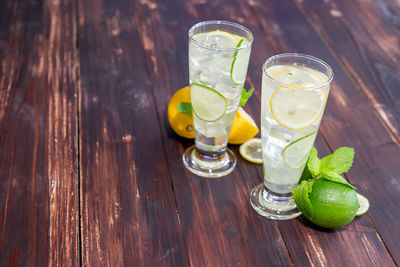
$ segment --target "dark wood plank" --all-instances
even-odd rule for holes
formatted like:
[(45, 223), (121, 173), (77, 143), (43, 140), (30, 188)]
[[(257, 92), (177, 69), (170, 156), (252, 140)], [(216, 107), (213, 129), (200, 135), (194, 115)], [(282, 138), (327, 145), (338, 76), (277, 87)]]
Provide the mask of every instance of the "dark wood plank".
[[(394, 264), (392, 256), (397, 260), (398, 251), (394, 242), (398, 237), (392, 234), (400, 232), (398, 221), (400, 215), (399, 208), (395, 205), (400, 199), (395, 181), (398, 171), (396, 160), (400, 157), (400, 151), (394, 139), (371, 108), (367, 98), (360, 93), (311, 26), (296, 7), (294, 2), (286, 2), (271, 1), (267, 3), (259, 1), (251, 1), (251, 7), (265, 32), (266, 38), (278, 53), (287, 52), (300, 52), (314, 55), (326, 61), (333, 69), (336, 74), (321, 127), (320, 132), (331, 150), (344, 145), (355, 147), (356, 155), (355, 162), (348, 176), (351, 182), (358, 187), (358, 191), (367, 196), (371, 201), (371, 208), (369, 214), (356, 220), (348, 226), (328, 234), (322, 232), (317, 229), (303, 228), (298, 225), (296, 232), (301, 234), (299, 238), (304, 246), (292, 243), (295, 222), (282, 223), (280, 228), (291, 255), (295, 263), (302, 264), (306, 262), (317, 265), (369, 265), (374, 266), (378, 265), (389, 266)], [(318, 148), (323, 149), (323, 144), (319, 143)], [(385, 246), (391, 251), (387, 252)]]
[[(169, 126), (166, 116), (166, 108), (170, 98), (175, 91), (188, 84), (188, 43), (187, 32), (192, 25), (199, 21), (216, 18), (239, 21), (259, 35), (263, 34), (257, 29), (256, 23), (245, 23), (251, 15), (248, 9), (231, 8), (221, 1), (203, 1), (197, 4), (187, 1), (166, 1), (159, 0), (144, 3), (136, 7), (147, 20), (138, 28), (144, 39), (152, 40), (148, 46), (147, 62), (151, 73), (153, 73), (151, 87), (154, 92), (158, 114), (161, 122), (164, 141), (168, 157), (169, 166), (180, 217), (191, 266), (291, 266), (292, 263), (278, 228), (278, 223), (258, 216), (252, 209), (249, 202), (249, 195), (251, 188), (260, 182), (255, 166), (240, 158), (237, 147), (233, 147), (238, 157), (238, 165), (232, 174), (222, 178), (214, 179), (207, 179), (193, 175), (184, 168), (182, 161), (182, 154), (187, 147), (193, 144), (194, 140), (186, 140), (175, 135)], [(253, 50), (252, 60), (256, 57), (266, 58), (266, 54), (272, 55), (272, 51), (266, 52), (268, 45), (259, 37), (255, 42), (261, 42), (257, 45), (267, 47), (261, 51)], [(251, 111), (256, 110), (259, 102), (252, 99), (246, 108)], [(259, 113), (254, 113), (256, 118), (259, 122)], [(256, 69), (261, 73), (259, 65)]]
[(0, 159), (0, 266), (55, 266), (59, 265), (74, 266), (79, 265), (78, 220), (77, 145), (75, 67), (75, 9), (72, 1), (0, 1), (0, 142), (1, 146)]
[(299, 7), (314, 27), (318, 33), (329, 46), (332, 52), (354, 82), (356, 87), (368, 100), (372, 108), (396, 139), (400, 145), (400, 93), (398, 89), (400, 85), (400, 24), (398, 16), (400, 12), (400, 3), (396, 1), (375, 0), (365, 1), (354, 1), (336, 0), (334, 1), (296, 1)]
[(82, 265), (87, 266), (183, 266), (188, 264), (186, 251), (176, 210), (176, 206), (168, 166), (169, 161), (166, 155), (160, 128), (156, 104), (153, 99), (152, 84), (152, 76), (147, 68), (146, 54), (149, 49), (153, 49), (153, 40), (142, 30), (148, 23), (146, 16), (137, 5), (141, 5), (139, 1), (90, 0), (79, 2), (78, 10), (79, 20), (78, 35), (80, 59), (80, 107), (80, 152), (82, 199)]

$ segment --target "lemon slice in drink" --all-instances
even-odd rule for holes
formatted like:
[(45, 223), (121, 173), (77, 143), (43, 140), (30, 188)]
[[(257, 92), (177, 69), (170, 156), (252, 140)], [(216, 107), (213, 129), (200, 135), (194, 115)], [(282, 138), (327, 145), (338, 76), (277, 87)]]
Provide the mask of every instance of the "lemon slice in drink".
[(296, 140), (292, 142), (285, 147), (282, 152), (282, 157), (284, 164), (288, 167), (292, 169), (298, 169), (304, 166), (307, 161), (309, 154), (311, 148), (314, 142), (317, 132), (315, 131)]
[(262, 154), (261, 139), (259, 138), (253, 138), (244, 143), (240, 146), (239, 151), (242, 157), (248, 161), (258, 164), (262, 164)]
[(364, 196), (358, 193), (355, 194), (357, 194), (357, 198), (360, 206), (358, 210), (357, 211), (356, 216), (360, 216), (364, 214), (368, 211), (370, 205), (368, 199)]
[(211, 47), (209, 48), (214, 48), (218, 49), (219, 48), (223, 49), (230, 48), (235, 48), (240, 40), (239, 36), (229, 33), (230, 32), (216, 30), (216, 31), (205, 32), (194, 35), (194, 39), (202, 44)]
[(277, 123), (286, 128), (293, 130), (297, 130), (305, 128), (316, 122), (322, 114), (326, 100), (326, 94), (320, 89), (307, 89), (306, 87), (314, 86), (314, 84), (308, 83), (301, 85), (290, 85), (290, 87), (278, 87), (272, 94), (270, 101), (270, 107), (271, 113)]
[(225, 97), (220, 93), (214, 89), (210, 87), (201, 84), (195, 83), (190, 84), (192, 105), (193, 111), (196, 117), (204, 121), (211, 122), (217, 121), (223, 117), (226, 111), (227, 107), (227, 102)]
[[(247, 66), (250, 54), (248, 50), (244, 50), (236, 50), (234, 54), (233, 59), (231, 66), (230, 73), (232, 82), (238, 85), (240, 85), (244, 84), (247, 72)], [(243, 39), (239, 39), (241, 40), (237, 43), (236, 48), (239, 48), (247, 43), (247, 40)]]

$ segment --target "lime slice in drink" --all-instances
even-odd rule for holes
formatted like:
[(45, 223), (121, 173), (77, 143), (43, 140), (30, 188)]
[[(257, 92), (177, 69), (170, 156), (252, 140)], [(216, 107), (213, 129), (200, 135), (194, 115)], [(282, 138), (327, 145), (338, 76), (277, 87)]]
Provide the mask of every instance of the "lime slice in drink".
[(259, 138), (252, 138), (240, 146), (239, 151), (242, 157), (250, 162), (258, 164), (262, 164), (262, 154), (261, 139)]
[(285, 147), (282, 152), (282, 157), (284, 164), (288, 167), (292, 169), (298, 169), (302, 167), (306, 164), (309, 154), (311, 148), (314, 142), (317, 132), (315, 131), (292, 142)]
[(360, 206), (358, 210), (357, 211), (356, 216), (360, 216), (364, 214), (368, 211), (370, 205), (368, 199), (364, 196), (358, 193), (357, 194), (357, 198)]
[(220, 93), (214, 89), (210, 87), (201, 84), (194, 83), (190, 84), (192, 105), (193, 111), (196, 117), (204, 121), (211, 122), (217, 121), (223, 117), (226, 111), (227, 107), (227, 102), (225, 97)]
[[(250, 54), (248, 50), (244, 50), (236, 50), (234, 54), (233, 60), (231, 66), (230, 73), (232, 82), (238, 85), (240, 85), (244, 84), (247, 72), (247, 66)], [(243, 39), (239, 39), (241, 40), (237, 43), (236, 48), (239, 48), (247, 43), (247, 40)]]
[(278, 87), (272, 94), (270, 101), (270, 107), (271, 113), (277, 123), (286, 128), (293, 130), (297, 130), (305, 128), (316, 122), (322, 114), (326, 100), (326, 94), (320, 89), (312, 89), (306, 88), (315, 85), (313, 84), (308, 83), (301, 85), (290, 85), (290, 87)]

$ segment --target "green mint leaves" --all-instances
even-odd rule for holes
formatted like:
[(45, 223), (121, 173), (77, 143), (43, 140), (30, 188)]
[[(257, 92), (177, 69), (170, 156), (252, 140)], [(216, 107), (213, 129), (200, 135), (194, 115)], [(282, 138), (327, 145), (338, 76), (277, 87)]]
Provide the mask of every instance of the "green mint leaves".
[(334, 153), (326, 157), (321, 160), (321, 169), (323, 170), (341, 174), (348, 171), (352, 165), (354, 156), (354, 149), (352, 148), (346, 147), (342, 147), (338, 149), (334, 151)]
[[(191, 115), (192, 115), (192, 104), (189, 102), (182, 102), (177, 105), (177, 111), (184, 114)], [(245, 90), (247, 89), (243, 88), (241, 93), (241, 97), (239, 105), (243, 107), (245, 105), (252, 95), (254, 91), (254, 88), (252, 88), (247, 91)]]
[(318, 153), (315, 147), (313, 147), (310, 152), (309, 158), (305, 169), (301, 178), (301, 180), (305, 180), (323, 178), (334, 182), (338, 182), (348, 186), (354, 189), (354, 187), (343, 178), (340, 174), (347, 172), (350, 168), (353, 162), (354, 156), (354, 149), (347, 147), (342, 147), (336, 150), (332, 154), (325, 157), (321, 159), (318, 158)]
[(244, 87), (242, 90), (241, 97), (239, 105), (242, 107), (245, 106), (245, 105), (252, 95), (254, 91), (254, 88), (252, 88), (247, 91), (246, 90)]
[[(336, 150), (332, 154), (320, 159), (318, 157), (318, 153), (315, 147), (312, 147), (307, 163), (304, 169), (300, 180), (301, 182), (292, 192), (296, 204), (300, 206), (300, 210), (306, 210), (311, 211), (306, 194), (307, 190), (311, 190), (314, 180), (321, 179), (330, 181), (342, 184), (352, 189), (356, 188), (345, 180), (340, 174), (348, 171), (353, 163), (354, 155), (354, 149), (349, 147), (342, 147)], [(301, 209), (302, 206), (308, 209)], [(309, 214), (312, 218), (312, 214)]]
[(313, 209), (309, 196), (312, 191), (312, 187), (314, 182), (313, 180), (309, 181), (302, 181), (296, 188), (292, 190), (293, 197), (298, 207), (306, 217), (312, 219), (313, 217)]
[(192, 107), (191, 103), (187, 102), (182, 102), (177, 105), (177, 111), (184, 114), (191, 115), (192, 115)]

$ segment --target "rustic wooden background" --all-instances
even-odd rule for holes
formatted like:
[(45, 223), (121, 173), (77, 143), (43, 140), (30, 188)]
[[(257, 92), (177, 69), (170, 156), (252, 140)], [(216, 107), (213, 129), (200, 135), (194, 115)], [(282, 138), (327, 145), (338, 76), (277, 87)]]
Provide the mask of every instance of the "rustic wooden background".
[[(0, 266), (347, 266), (395, 266), (400, 264), (400, 60), (400, 2), (396, 0), (211, 0), (1, 0), (0, 5)], [(261, 85), (261, 65), (271, 55), (286, 52), (301, 52), (322, 58), (334, 69), (335, 78), (316, 144), (321, 154), (325, 155), (339, 146), (352, 146), (356, 152), (355, 162), (347, 177), (372, 203), (369, 212), (345, 227), (328, 231), (312, 225), (302, 217), (289, 221), (274, 221), (263, 218), (253, 211), (248, 200), (250, 189), (262, 180), (262, 167), (240, 159), (233, 174), (219, 179), (204, 179), (193, 175), (185, 169), (181, 160), (182, 152), (194, 142), (178, 137), (167, 124), (166, 108), (172, 93), (188, 84), (187, 31), (196, 22), (212, 19), (235, 21), (248, 27), (255, 36), (246, 85), (257, 88), (246, 108), (259, 124)], [(231, 146), (237, 155), (239, 146)]]

